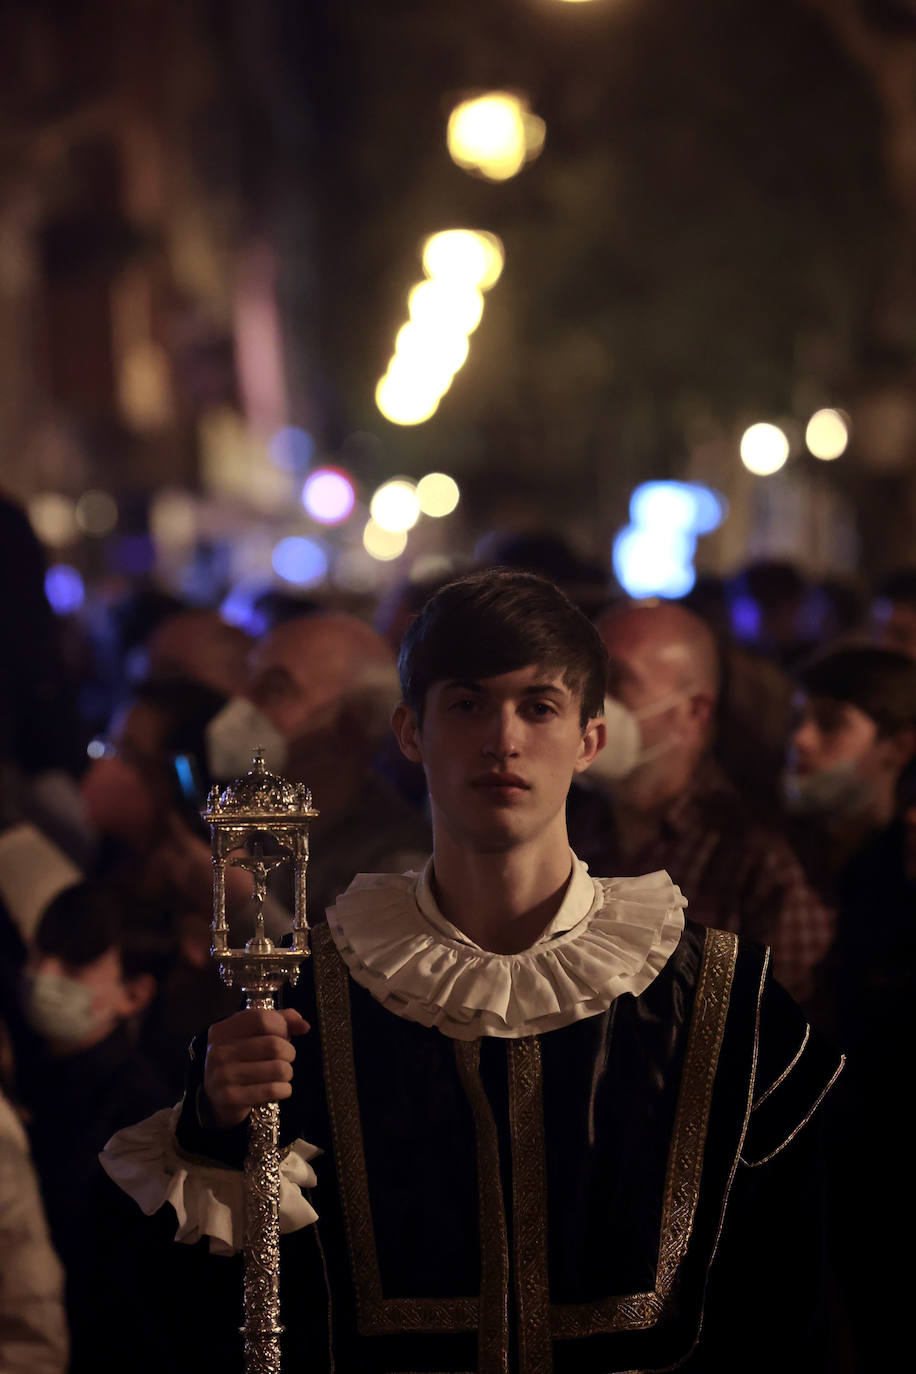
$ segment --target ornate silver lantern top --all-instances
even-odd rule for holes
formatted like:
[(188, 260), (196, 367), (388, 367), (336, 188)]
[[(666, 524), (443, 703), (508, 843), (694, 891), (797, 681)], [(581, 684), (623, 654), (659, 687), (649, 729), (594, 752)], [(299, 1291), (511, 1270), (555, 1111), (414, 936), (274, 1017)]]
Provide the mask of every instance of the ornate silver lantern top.
[[(212, 787), (202, 816), (211, 829), (211, 848), (214, 871), (212, 950), (224, 981), (241, 986), (248, 993), (256, 987), (263, 989), (270, 983), (276, 990), (286, 978), (295, 981), (300, 961), (309, 954), (305, 891), (309, 824), (320, 813), (313, 807), (311, 790), (302, 783), (294, 783), (267, 771), (263, 750), (257, 750), (250, 771), (222, 788)], [(272, 869), (285, 860), (292, 862), (294, 902), (291, 949), (278, 950), (265, 933), (264, 914), (268, 878)], [(246, 869), (252, 874), (256, 924), (255, 935), (242, 949), (230, 949), (226, 905), (226, 866)], [(279, 852), (265, 852), (265, 841), (272, 841)]]
[(305, 784), (291, 782), (272, 773), (267, 770), (263, 751), (259, 750), (254, 755), (252, 769), (244, 776), (233, 780), (222, 791), (215, 785), (210, 791), (203, 817), (211, 826), (230, 825), (236, 828), (240, 823), (248, 827), (282, 825), (292, 822), (299, 824), (315, 817), (319, 813), (312, 807), (312, 793)]

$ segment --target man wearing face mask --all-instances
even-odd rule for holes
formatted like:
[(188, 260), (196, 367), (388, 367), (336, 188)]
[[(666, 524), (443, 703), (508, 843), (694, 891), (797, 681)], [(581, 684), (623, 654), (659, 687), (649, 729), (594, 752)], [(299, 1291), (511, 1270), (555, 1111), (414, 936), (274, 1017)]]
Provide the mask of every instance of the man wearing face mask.
[(916, 955), (912, 933), (916, 883), (912, 850), (912, 798), (903, 777), (916, 752), (916, 663), (903, 654), (869, 645), (835, 650), (808, 663), (796, 674), (795, 725), (790, 735), (783, 784), (785, 804), (796, 825), (793, 838), (811, 881), (838, 911), (837, 941), (819, 979), (820, 1020), (829, 1020), (850, 1049), (887, 1017), (904, 984), (912, 984)]
[(233, 698), (211, 721), (206, 732), (210, 775), (223, 781), (248, 772), (255, 749), (263, 748), (268, 769), (311, 787), (320, 815), (313, 824), (309, 878), (309, 908), (318, 919), (359, 871), (399, 872), (422, 866), (429, 854), (430, 839), (425, 819), (376, 773), (372, 761), (390, 729), (391, 714), (400, 694), (392, 651), (379, 634), (357, 618), (339, 613), (317, 612), (278, 625), (257, 644), (250, 657), (247, 695)]
[(145, 916), (115, 888), (87, 880), (65, 889), (49, 904), (38, 925), (21, 988), (22, 1008), (35, 1042), (17, 1044), (17, 1090), (29, 1114), (29, 1136), (53, 1243), (66, 1272), (67, 1315), (72, 1337), (71, 1374), (97, 1368), (100, 1332), (120, 1320), (132, 1300), (123, 1288), (106, 1220), (108, 1191), (97, 1153), (112, 1131), (169, 1100), (170, 1085), (140, 1044), (140, 1024), (174, 959), (174, 940), (167, 917)]
[(907, 656), (890, 649), (862, 646), (838, 650), (813, 660), (797, 673), (798, 692), (794, 702), (796, 720), (790, 735), (784, 781), (784, 799), (788, 812), (799, 819), (799, 848), (812, 876), (831, 898), (845, 865), (893, 821), (897, 810), (897, 787), (916, 750), (916, 664)]
[[(797, 845), (811, 878), (837, 908), (837, 938), (818, 974), (814, 1013), (849, 1054), (847, 1080), (838, 1104), (843, 1115), (830, 1162), (844, 1196), (843, 1223), (832, 1236), (833, 1262), (846, 1296), (857, 1368), (891, 1368), (906, 1334), (910, 1238), (914, 1221), (912, 1190), (887, 1143), (905, 1137), (903, 1086), (912, 1074), (913, 1009), (916, 1004), (916, 881), (909, 816), (913, 799), (901, 777), (916, 753), (916, 662), (892, 649), (858, 646), (832, 651), (808, 663), (796, 674), (795, 725), (790, 735), (784, 783), (785, 802), (797, 825)], [(871, 1318), (878, 1302), (888, 1318), (877, 1325)]]
[(612, 663), (606, 712), (608, 745), (589, 775), (592, 795), (574, 788), (568, 806), (574, 847), (595, 872), (642, 873), (663, 867), (689, 896), (691, 917), (709, 926), (731, 930), (771, 946), (775, 974), (800, 1001), (810, 995), (812, 971), (826, 952), (832, 937), (832, 916), (808, 885), (801, 868), (785, 841), (753, 818), (711, 754), (719, 686), (719, 661), (713, 633), (701, 619), (675, 604), (657, 603), (609, 609), (596, 622)]

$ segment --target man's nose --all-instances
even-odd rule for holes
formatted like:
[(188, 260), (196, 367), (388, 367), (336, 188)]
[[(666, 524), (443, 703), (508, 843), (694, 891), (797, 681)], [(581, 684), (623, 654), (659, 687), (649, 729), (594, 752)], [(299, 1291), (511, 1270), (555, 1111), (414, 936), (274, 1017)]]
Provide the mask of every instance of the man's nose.
[(30, 967), (33, 972), (60, 977), (65, 976), (66, 971), (61, 960), (54, 954), (42, 953), (30, 960)]
[(507, 708), (494, 712), (490, 719), (483, 746), (483, 754), (498, 759), (504, 759), (517, 756), (519, 749), (517, 726), (518, 722), (514, 712)]
[(789, 745), (796, 755), (808, 759), (816, 752), (819, 746), (819, 733), (814, 723), (808, 720), (802, 720), (789, 735)]

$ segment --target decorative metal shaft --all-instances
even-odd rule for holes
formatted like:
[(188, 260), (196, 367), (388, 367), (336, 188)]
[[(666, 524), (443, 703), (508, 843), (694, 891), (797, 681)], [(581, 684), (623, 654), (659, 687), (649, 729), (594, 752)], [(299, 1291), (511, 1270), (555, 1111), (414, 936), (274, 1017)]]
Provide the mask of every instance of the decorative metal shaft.
[[(248, 1374), (280, 1374), (280, 1337), (284, 1328), (280, 1325), (279, 1278), (280, 1273), (279, 1230), (280, 1158), (278, 1147), (279, 1103), (272, 1102), (252, 1109), (248, 1129), (248, 1150), (244, 1169), (246, 1220), (244, 1255), (244, 1312), (245, 1368)], [(247, 998), (247, 1006), (273, 1008), (274, 998)]]
[[(309, 822), (316, 816), (310, 791), (267, 772), (262, 751), (257, 752), (251, 772), (222, 790), (212, 789), (204, 815), (211, 828), (214, 875), (214, 898), (211, 953), (218, 961), (222, 981), (243, 991), (247, 1008), (270, 1010), (276, 1007), (276, 994), (285, 982), (296, 983), (302, 960), (308, 956), (305, 892)], [(279, 1229), (280, 1162), (279, 1147), (279, 1103), (273, 1102), (251, 1109), (248, 1128), (248, 1148), (245, 1165), (244, 1334), (246, 1374), (280, 1374)], [(291, 948), (278, 949), (266, 933), (264, 911), (269, 871), (279, 863), (292, 860), (295, 898)], [(247, 869), (254, 878), (255, 932), (243, 948), (230, 948), (226, 906), (225, 872), (227, 864)], [(265, 840), (273, 840), (281, 852), (265, 855)]]

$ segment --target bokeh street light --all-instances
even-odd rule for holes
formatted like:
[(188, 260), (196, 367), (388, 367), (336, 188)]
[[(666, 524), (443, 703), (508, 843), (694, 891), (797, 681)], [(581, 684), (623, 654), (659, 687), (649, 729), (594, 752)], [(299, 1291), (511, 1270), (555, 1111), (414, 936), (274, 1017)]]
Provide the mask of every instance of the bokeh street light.
[(495, 284), (502, 272), (505, 256), (502, 242), (498, 236), (489, 232), (464, 229), (442, 230), (424, 240), (422, 252), (423, 267), (429, 278), (474, 287), (484, 292)]
[(527, 99), (509, 91), (494, 91), (463, 101), (451, 112), (447, 129), (447, 144), (450, 156), (457, 165), (493, 181), (508, 180), (519, 172), (525, 164), (539, 154), (544, 144), (546, 128), (543, 120), (531, 113)]
[(805, 437), (806, 446), (813, 456), (824, 461), (831, 461), (842, 455), (849, 443), (849, 427), (845, 416), (836, 409), (824, 408), (812, 415), (806, 428)]
[(432, 388), (420, 378), (412, 378), (390, 364), (389, 369), (376, 386), (375, 397), (378, 408), (384, 417), (393, 423), (405, 426), (419, 424), (431, 418), (438, 406), (441, 392)]
[(416, 524), (420, 514), (420, 508), (414, 484), (403, 479), (394, 479), (382, 484), (375, 493), (370, 504), (370, 515), (377, 526), (388, 533), (405, 533)]
[(790, 446), (786, 434), (776, 425), (769, 423), (757, 423), (750, 426), (743, 434), (740, 443), (740, 456), (743, 464), (753, 475), (764, 476), (773, 474), (783, 466), (788, 458)]
[(426, 475), (417, 483), (416, 496), (421, 513), (430, 517), (440, 518), (452, 513), (457, 506), (460, 498), (458, 484), (447, 474), (435, 472)]
[(370, 519), (365, 526), (362, 539), (364, 549), (373, 558), (379, 561), (393, 561), (403, 553), (407, 545), (407, 531), (393, 531), (382, 528), (374, 519)]
[(304, 483), (301, 498), (304, 509), (318, 523), (331, 526), (340, 524), (347, 520), (355, 506), (355, 495), (353, 485), (347, 474), (338, 468), (322, 467), (313, 471)]

